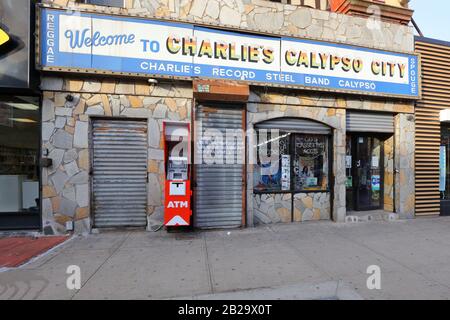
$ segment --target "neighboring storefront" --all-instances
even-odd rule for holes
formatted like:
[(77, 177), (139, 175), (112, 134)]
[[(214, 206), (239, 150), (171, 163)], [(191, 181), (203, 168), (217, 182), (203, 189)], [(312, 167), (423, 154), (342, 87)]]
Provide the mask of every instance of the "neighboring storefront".
[(29, 229), (40, 230), (41, 226), (40, 201), (40, 177), (39, 160), (40, 138), (40, 95), (37, 87), (38, 77), (34, 71), (34, 43), (33, 39), (34, 21), (34, 4), (28, 0), (6, 0), (0, 2), (0, 230), (18, 230)]
[(422, 100), (418, 101), (416, 107), (416, 117), (417, 129), (415, 138), (416, 142), (416, 215), (423, 216), (450, 215), (450, 178), (449, 174), (450, 166), (450, 94), (448, 90), (450, 83), (450, 43), (429, 38), (415, 37), (415, 48), (422, 58), (422, 81), (423, 93)]
[[(39, 11), (40, 67), (43, 71), (42, 152), (54, 161), (50, 168), (42, 168), (44, 225), (46, 232), (63, 232), (73, 226), (76, 232), (87, 232), (93, 228), (128, 226), (156, 228), (162, 223), (165, 173), (163, 123), (189, 123), (192, 129), (194, 162), (191, 167), (193, 195), (193, 225), (200, 228), (253, 226), (259, 224), (321, 220), (345, 221), (347, 216), (370, 210), (394, 212), (403, 218), (414, 217), (414, 102), (419, 96), (418, 58), (413, 52), (413, 34), (410, 27), (381, 22), (376, 29), (368, 27), (367, 20), (308, 8), (256, 0), (241, 7), (222, 3), (213, 9), (209, 3), (186, 1), (190, 5), (169, 7), (162, 3), (153, 12), (144, 7), (117, 10), (94, 6), (68, 12), (57, 7), (44, 7)], [(164, 20), (169, 16), (176, 21)]]

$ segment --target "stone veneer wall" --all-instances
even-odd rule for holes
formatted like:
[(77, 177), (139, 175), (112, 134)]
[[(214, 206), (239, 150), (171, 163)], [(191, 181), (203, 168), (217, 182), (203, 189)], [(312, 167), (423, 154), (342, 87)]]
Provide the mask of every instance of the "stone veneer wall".
[(252, 205), (253, 209), (252, 213), (254, 220), (254, 225), (262, 224), (283, 223), (288, 223), (292, 221), (292, 194), (255, 194), (249, 199), (253, 199), (253, 203)]
[(230, 27), (302, 37), (313, 38), (323, 40), (338, 41), (362, 46), (377, 47), (385, 49), (414, 52), (413, 28), (406, 26), (380, 21), (375, 22), (371, 20), (304, 7), (261, 0), (125, 0), (125, 8), (112, 8), (76, 3), (72, 0), (42, 0), (43, 3), (75, 8), (81, 8), (128, 14), (174, 19), (192, 22), (226, 26)]
[(394, 135), (384, 142), (384, 210), (390, 212), (394, 212), (394, 158), (395, 154), (394, 143)]
[[(148, 191), (148, 224), (150, 228), (162, 223), (163, 213), (164, 176), (162, 126), (163, 120), (180, 121), (190, 121), (192, 101), (192, 89), (190, 83), (182, 82), (170, 84), (150, 85), (140, 82), (127, 83), (108, 80), (102, 81), (86, 81), (79, 79), (45, 78), (42, 84), (44, 90), (42, 112), (42, 149), (49, 152), (48, 157), (53, 159), (53, 167), (42, 169), (43, 198), (42, 203), (44, 233), (65, 233), (65, 221), (74, 220), (76, 234), (89, 232), (91, 224), (89, 174), (89, 120), (93, 116), (148, 118), (148, 170), (149, 174)], [(73, 95), (73, 101), (66, 101), (66, 95)]]
[[(256, 123), (275, 118), (284, 117), (299, 117), (318, 121), (326, 124), (333, 128), (333, 174), (336, 182), (332, 187), (334, 194), (333, 204), (330, 203), (330, 195), (323, 196), (304, 194), (298, 194), (294, 196), (294, 221), (303, 221), (329, 219), (332, 205), (333, 219), (340, 222), (345, 220), (346, 212), (346, 183), (345, 164), (346, 140), (346, 113), (348, 109), (353, 109), (399, 113), (395, 118), (395, 147), (393, 137), (385, 142), (385, 209), (392, 212), (394, 208), (394, 198), (396, 211), (404, 218), (414, 217), (414, 142), (412, 138), (414, 131), (414, 121), (408, 118), (413, 117), (414, 108), (412, 104), (408, 102), (383, 100), (379, 99), (355, 99), (350, 96), (332, 96), (324, 94), (313, 94), (309, 95), (302, 91), (278, 89), (266, 90), (254, 87), (247, 105), (247, 129), (252, 129)], [(287, 221), (287, 211), (292, 205), (287, 206), (291, 195), (276, 195), (272, 194), (260, 195), (253, 195), (253, 165), (247, 165), (247, 197), (254, 200), (247, 203), (247, 218), (248, 224), (282, 222)], [(249, 152), (255, 148), (249, 148), (248, 159), (255, 159), (255, 154)], [(399, 172), (394, 182), (394, 168), (398, 168)], [(253, 145), (253, 141), (249, 141), (249, 146)]]
[[(330, 108), (326, 108), (319, 105), (313, 106), (302, 106), (298, 100), (292, 100), (292, 97), (284, 95), (277, 96), (285, 100), (279, 100), (275, 103), (265, 102), (254, 102), (261, 97), (253, 93), (252, 100), (247, 106), (247, 129), (253, 129), (255, 124), (271, 119), (283, 117), (296, 117), (309, 119), (321, 122), (329, 126), (333, 129), (333, 174), (335, 178), (335, 184), (331, 187), (334, 191), (333, 210), (334, 214), (333, 218), (337, 221), (344, 221), (346, 213), (346, 194), (345, 183), (346, 179), (345, 170), (345, 139), (346, 135), (345, 114), (345, 109)], [(247, 205), (247, 223), (252, 226), (256, 221), (253, 220), (253, 213), (255, 209), (258, 210), (258, 214), (273, 218), (272, 207), (276, 210), (280, 208), (280, 203), (273, 203), (281, 197), (263, 196), (259, 198), (260, 202), (268, 201), (262, 207), (258, 201), (258, 195), (253, 196), (253, 174), (254, 166), (249, 164), (247, 167), (247, 199), (254, 199), (254, 201), (249, 201)], [(324, 212), (318, 214), (313, 212), (313, 217), (327, 217), (326, 208), (330, 208), (330, 201), (321, 201), (322, 197), (317, 201), (307, 201), (306, 206), (303, 198), (310, 198), (312, 195), (304, 195), (300, 194), (295, 196), (294, 203), (295, 208), (301, 212), (295, 216), (309, 217), (309, 210), (316, 208)], [(256, 163), (256, 149), (251, 147), (254, 145), (254, 136), (250, 135), (248, 153), (249, 163)], [(262, 208), (266, 208), (270, 211), (263, 212)], [(321, 203), (320, 207), (317, 203)], [(262, 221), (260, 218), (258, 222)]]
[(326, 193), (303, 193), (295, 194), (292, 203), (292, 194), (289, 193), (285, 194), (253, 194), (253, 212), (255, 225), (262, 224), (282, 223), (299, 222), (326, 220), (330, 220), (331, 216), (330, 203), (330, 194)]
[(303, 193), (301, 194), (296, 194), (294, 197), (294, 222), (302, 222), (324, 220), (331, 220), (330, 193)]
[(398, 114), (395, 118), (395, 167), (398, 171), (395, 176), (395, 203), (396, 211), (400, 216), (402, 218), (413, 218), (415, 215), (415, 156), (414, 158), (415, 150), (415, 120), (414, 115), (406, 114)]
[[(87, 164), (88, 152), (84, 145), (78, 146), (78, 132), (85, 134), (88, 127), (87, 121), (90, 114), (134, 115), (151, 116), (149, 124), (155, 126), (155, 121), (159, 124), (163, 118), (189, 119), (189, 107), (192, 97), (192, 91), (189, 83), (176, 82), (176, 86), (150, 86), (142, 84), (125, 83), (113, 84), (93, 82), (82, 82), (44, 77), (42, 87), (45, 92), (43, 133), (46, 139), (43, 143), (56, 158), (58, 166), (43, 170), (44, 198), (43, 202), (44, 226), (54, 231), (64, 231), (63, 222), (70, 218), (75, 218), (77, 230), (84, 231), (89, 223), (89, 210), (86, 206)], [(354, 45), (409, 52), (414, 52), (414, 40), (412, 27), (348, 16), (310, 8), (258, 0), (125, 0), (125, 8), (110, 8), (76, 3), (72, 0), (43, 0), (44, 3), (103, 12), (146, 17), (166, 18), (195, 23), (241, 29), (247, 32), (255, 31), (290, 36), (341, 42)], [(406, 217), (415, 211), (410, 200), (414, 198), (414, 176), (413, 139), (408, 140), (414, 129), (414, 124), (407, 120), (407, 113), (414, 113), (414, 103), (381, 99), (363, 99), (341, 95), (317, 94), (304, 91), (273, 90), (269, 92), (257, 87), (252, 93), (248, 107), (248, 127), (257, 122), (280, 116), (298, 116), (317, 120), (334, 127), (334, 159), (333, 168), (335, 176), (333, 211), (335, 221), (345, 220), (345, 109), (355, 109), (401, 113), (397, 118), (395, 165), (401, 171), (396, 177), (396, 209)], [(158, 185), (153, 196), (149, 195), (150, 202), (149, 213), (154, 217), (161, 217), (162, 213), (162, 149), (154, 143), (154, 147), (149, 149), (149, 168), (152, 172), (152, 185)], [(89, 111), (76, 114), (82, 107), (65, 103), (63, 98), (67, 92), (75, 93), (81, 104), (90, 102)], [(248, 224), (253, 225), (253, 201), (248, 201)], [(249, 184), (247, 191), (248, 199), (253, 199), (253, 187)], [(249, 177), (252, 178), (253, 168), (249, 168)], [(133, 111), (133, 105), (138, 107), (139, 111)], [(310, 211), (301, 218), (310, 216)], [(401, 132), (404, 125), (407, 131)]]

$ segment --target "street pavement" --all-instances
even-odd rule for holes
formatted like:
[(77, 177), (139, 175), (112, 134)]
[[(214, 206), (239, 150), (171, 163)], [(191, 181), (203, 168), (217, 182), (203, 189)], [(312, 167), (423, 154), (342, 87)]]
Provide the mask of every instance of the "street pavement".
[[(300, 224), (276, 225), (238, 230), (228, 230), (179, 233), (132, 231), (116, 231), (75, 237), (48, 253), (19, 268), (0, 271), (0, 299), (245, 299), (450, 299), (450, 218), (443, 217), (402, 221), (337, 224), (330, 222), (319, 222)], [(381, 289), (369, 290), (367, 286), (368, 266), (379, 266), (381, 273)], [(67, 288), (68, 266), (79, 266), (81, 273), (81, 289), (71, 289)]]

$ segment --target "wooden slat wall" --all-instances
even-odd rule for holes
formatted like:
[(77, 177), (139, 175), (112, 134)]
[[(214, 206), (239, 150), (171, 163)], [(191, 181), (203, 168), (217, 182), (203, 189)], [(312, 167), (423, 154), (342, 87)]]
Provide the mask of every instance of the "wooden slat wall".
[(416, 154), (415, 158), (416, 172), (416, 215), (421, 216), (436, 215), (440, 214), (439, 169), (440, 137), (440, 112), (441, 110), (450, 108), (450, 43), (439, 42), (425, 38), (416, 38), (415, 46), (417, 53), (421, 54), (422, 80), (422, 100), (416, 104)]

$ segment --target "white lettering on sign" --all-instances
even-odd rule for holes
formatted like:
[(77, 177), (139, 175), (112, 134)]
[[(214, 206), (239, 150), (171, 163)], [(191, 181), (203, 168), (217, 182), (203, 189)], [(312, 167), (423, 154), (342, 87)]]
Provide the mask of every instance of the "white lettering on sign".
[(46, 63), (53, 63), (55, 58), (55, 16), (52, 14), (48, 14), (47, 16), (46, 31), (46, 43), (47, 49), (45, 53), (46, 53), (46, 57), (45, 59)]
[(179, 209), (184, 208), (188, 208), (189, 206), (188, 201), (169, 201), (167, 208), (177, 208)]
[(347, 45), (287, 37), (259, 35), (214, 29), (191, 24), (129, 17), (98, 15), (85, 12), (73, 15), (61, 10), (46, 8), (42, 10), (46, 18), (41, 35), (45, 39), (41, 39), (43, 56), (42, 63), (44, 67), (60, 67), (85, 72), (86, 69), (117, 73), (125, 72), (146, 75), (158, 75), (174, 77), (197, 77), (243, 81), (262, 84), (289, 85), (315, 89), (336, 90), (357, 93), (377, 94), (418, 98), (418, 57), (412, 54), (398, 53)]
[(411, 69), (410, 76), (411, 90), (411, 94), (416, 95), (417, 95), (418, 92), (417, 77), (418, 76), (416, 72), (417, 63), (416, 59), (412, 58), (410, 59)]

